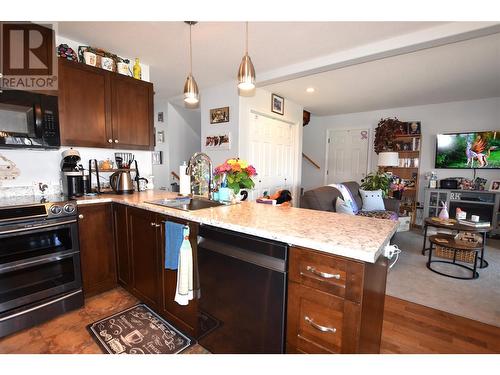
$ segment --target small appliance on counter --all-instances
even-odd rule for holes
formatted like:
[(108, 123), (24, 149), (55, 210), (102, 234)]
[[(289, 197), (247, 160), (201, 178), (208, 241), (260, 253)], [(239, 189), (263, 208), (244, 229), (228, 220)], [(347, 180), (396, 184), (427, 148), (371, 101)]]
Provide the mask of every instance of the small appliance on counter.
[(110, 185), (114, 192), (118, 194), (130, 194), (134, 193), (134, 184), (129, 170), (118, 171), (113, 173), (109, 178)]
[(79, 163), (81, 159), (79, 152), (73, 149), (69, 149), (62, 152), (61, 168), (63, 189), (64, 195), (70, 198), (80, 197), (84, 195), (85, 189), (84, 177), (85, 175), (83, 167)]

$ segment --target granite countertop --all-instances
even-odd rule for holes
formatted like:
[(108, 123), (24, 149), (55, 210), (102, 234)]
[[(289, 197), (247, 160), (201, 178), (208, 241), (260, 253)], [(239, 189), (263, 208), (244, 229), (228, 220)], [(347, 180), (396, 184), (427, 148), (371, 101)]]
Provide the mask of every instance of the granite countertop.
[(243, 202), (238, 204), (198, 210), (189, 212), (147, 203), (152, 200), (176, 197), (176, 193), (161, 191), (146, 191), (129, 195), (115, 195), (109, 194), (92, 197), (86, 197), (78, 199), (78, 205), (106, 202), (114, 202), (140, 208), (175, 217), (260, 237), (279, 241), (357, 260), (374, 263), (381, 254), (398, 227), (398, 223), (394, 221), (290, 207), (283, 207), (251, 202)]

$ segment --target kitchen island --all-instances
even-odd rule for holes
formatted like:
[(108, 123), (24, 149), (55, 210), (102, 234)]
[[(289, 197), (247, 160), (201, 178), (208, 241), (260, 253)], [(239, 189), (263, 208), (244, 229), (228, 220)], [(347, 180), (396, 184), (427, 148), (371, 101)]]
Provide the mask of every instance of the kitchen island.
[[(80, 232), (86, 234), (85, 238), (80, 237), (83, 266), (82, 271), (85, 286), (86, 273), (91, 280), (107, 280), (96, 288), (87, 288), (95, 293), (111, 288), (109, 280), (113, 279), (164, 317), (192, 336), (197, 337), (200, 333), (198, 300), (193, 300), (185, 307), (174, 302), (177, 271), (164, 268), (165, 221), (172, 221), (190, 226), (190, 240), (193, 250), (198, 249), (201, 234), (210, 228), (222, 231), (224, 236), (248, 236), (248, 241), (275, 241), (288, 246), (283, 293), (283, 318), (275, 324), (283, 324), (283, 345), (279, 351), (255, 351), (261, 352), (314, 353), (379, 353), (388, 260), (383, 256), (383, 250), (396, 230), (398, 224), (387, 220), (353, 216), (289, 207), (283, 207), (247, 202), (192, 211), (185, 211), (146, 203), (153, 200), (175, 198), (177, 194), (161, 191), (148, 191), (129, 195), (104, 195), (78, 199)], [(103, 215), (97, 214), (106, 209), (112, 222), (107, 223)], [(95, 270), (94, 263), (110, 265), (107, 269)], [(106, 238), (103, 245), (87, 238)], [(99, 233), (99, 227), (103, 233), (90, 236), (89, 226)], [(248, 297), (243, 292), (239, 298), (243, 300)], [(231, 285), (230, 279), (220, 285)], [(108, 231), (111, 227), (113, 234), (111, 240)], [(227, 307), (231, 312), (231, 303), (224, 303)], [(222, 352), (232, 352), (230, 346)], [(222, 268), (218, 275), (225, 274)], [(97, 224), (95, 218), (102, 218)], [(236, 299), (234, 307), (240, 303)], [(233, 276), (239, 278), (237, 271)], [(92, 262), (85, 261), (94, 257)]]
[(147, 191), (130, 195), (107, 194), (93, 197), (85, 197), (78, 200), (79, 205), (95, 203), (113, 202), (135, 207), (178, 218), (222, 228), (303, 247), (366, 262), (375, 263), (392, 236), (397, 231), (397, 222), (358, 216), (352, 216), (328, 212), (290, 207), (284, 207), (246, 202), (188, 212), (172, 208), (163, 207), (145, 202), (160, 199), (172, 199), (176, 197), (176, 193), (160, 191)]

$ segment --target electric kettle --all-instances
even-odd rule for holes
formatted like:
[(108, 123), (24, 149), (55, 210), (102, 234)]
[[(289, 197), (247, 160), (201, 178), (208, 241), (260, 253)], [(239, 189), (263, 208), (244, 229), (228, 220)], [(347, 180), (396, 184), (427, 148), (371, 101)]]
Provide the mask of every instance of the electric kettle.
[(111, 186), (115, 193), (120, 194), (130, 194), (134, 193), (134, 186), (133, 181), (130, 174), (130, 171), (120, 171), (112, 174), (109, 179)]

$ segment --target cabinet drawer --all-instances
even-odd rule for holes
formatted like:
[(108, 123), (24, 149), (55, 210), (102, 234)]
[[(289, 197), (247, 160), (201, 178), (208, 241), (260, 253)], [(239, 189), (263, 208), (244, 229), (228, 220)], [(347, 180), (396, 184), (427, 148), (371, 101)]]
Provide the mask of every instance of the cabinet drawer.
[(289, 276), (290, 280), (325, 292), (334, 295), (359, 303), (361, 299), (363, 273), (364, 269), (363, 264), (346, 260), (339, 257), (322, 254), (310, 250), (306, 250), (296, 247), (292, 247), (290, 251)]
[(336, 353), (353, 352), (356, 345), (357, 329), (356, 330), (360, 310), (359, 305), (335, 296), (292, 282), (289, 285), (289, 302), (287, 316), (288, 323), (287, 332), (288, 350), (292, 352), (317, 353)]

